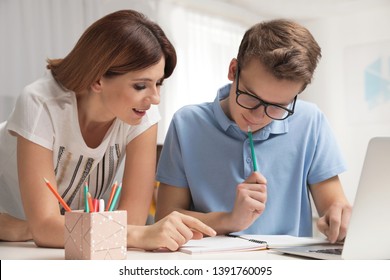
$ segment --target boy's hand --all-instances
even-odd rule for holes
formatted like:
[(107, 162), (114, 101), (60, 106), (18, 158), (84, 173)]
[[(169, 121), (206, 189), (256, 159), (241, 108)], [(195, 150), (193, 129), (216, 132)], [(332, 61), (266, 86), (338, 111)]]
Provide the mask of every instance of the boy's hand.
[(234, 231), (240, 231), (245, 229), (251, 225), (264, 211), (267, 198), (267, 190), (266, 185), (267, 181), (263, 175), (257, 172), (254, 172), (242, 183), (237, 186), (237, 189), (235, 203), (233, 210), (231, 213), (231, 220), (233, 227), (237, 229)]

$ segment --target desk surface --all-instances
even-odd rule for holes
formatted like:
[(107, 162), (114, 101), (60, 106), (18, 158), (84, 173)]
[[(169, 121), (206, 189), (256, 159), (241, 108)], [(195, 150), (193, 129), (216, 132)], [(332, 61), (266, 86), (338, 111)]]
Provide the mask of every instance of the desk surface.
[[(210, 260), (232, 260), (236, 259), (245, 260), (254, 260), (258, 259), (269, 260), (292, 260), (298, 258), (279, 254), (270, 250), (249, 251), (241, 252), (193, 254), (193, 255), (180, 252), (147, 252), (134, 249), (129, 249), (127, 253), (127, 259), (132, 260)], [(64, 249), (40, 248), (35, 245), (32, 241), (27, 242), (0, 242), (0, 260), (64, 260)]]

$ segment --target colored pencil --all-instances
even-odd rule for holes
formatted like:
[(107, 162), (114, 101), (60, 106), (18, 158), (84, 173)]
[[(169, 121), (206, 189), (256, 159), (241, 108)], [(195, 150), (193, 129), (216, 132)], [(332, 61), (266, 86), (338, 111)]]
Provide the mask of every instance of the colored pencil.
[(113, 211), (119, 197), (120, 191), (121, 193), (122, 184), (120, 184), (117, 188), (115, 192), (115, 194), (109, 209), (109, 211)]
[(105, 208), (105, 207), (104, 204), (105, 206), (105, 201), (103, 199), (99, 199), (99, 212), (104, 212)]
[(257, 164), (257, 162), (254, 147), (253, 139), (252, 130), (250, 126), (248, 126), (248, 134), (250, 146), (252, 159), (253, 165), (253, 170), (254, 172), (258, 171)]
[(109, 211), (110, 207), (111, 204), (115, 194), (117, 186), (117, 181), (113, 184), (110, 195), (109, 200), (106, 206), (106, 211)]
[(89, 208), (90, 212), (95, 212), (93, 203), (92, 198), (90, 193), (88, 191), (87, 195)]
[(59, 194), (54, 188), (49, 181), (45, 178), (44, 179), (44, 180), (47, 186), (50, 190), (55, 196), (60, 203), (67, 212), (71, 212), (71, 210), (69, 206), (67, 204), (62, 198)]
[(84, 202), (85, 206), (84, 206), (86, 214), (87, 213), (89, 213), (90, 209), (89, 211), (88, 196), (88, 186), (89, 185), (85, 184), (84, 189)]
[(99, 200), (95, 198), (91, 200), (93, 201), (92, 202), (94, 207), (94, 212), (98, 212), (99, 210)]

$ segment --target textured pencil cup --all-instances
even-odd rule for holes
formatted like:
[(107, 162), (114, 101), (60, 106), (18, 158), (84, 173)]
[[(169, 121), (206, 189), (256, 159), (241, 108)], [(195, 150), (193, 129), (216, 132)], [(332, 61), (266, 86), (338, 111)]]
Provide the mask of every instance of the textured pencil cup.
[(106, 259), (111, 259), (115, 260), (126, 259), (127, 255), (127, 211), (112, 211), (88, 213), (80, 211), (73, 211), (71, 212), (65, 212), (65, 259), (105, 260)]

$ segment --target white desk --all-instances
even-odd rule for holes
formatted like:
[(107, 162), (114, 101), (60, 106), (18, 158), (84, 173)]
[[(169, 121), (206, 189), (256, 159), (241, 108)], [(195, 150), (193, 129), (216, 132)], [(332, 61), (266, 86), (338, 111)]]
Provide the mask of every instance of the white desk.
[[(180, 252), (147, 252), (134, 249), (129, 249), (127, 253), (127, 259), (130, 260), (233, 260), (237, 259), (242, 260), (255, 260), (259, 259), (266, 260), (295, 260), (299, 258), (279, 254), (269, 250), (250, 251), (242, 252), (218, 253), (200, 254), (196, 254), (192, 255)], [(0, 260), (64, 260), (64, 249), (40, 248), (35, 245), (32, 241), (27, 242), (0, 242)]]
[[(165, 270), (171, 270), (177, 267), (181, 272), (188, 268), (201, 269), (203, 274), (196, 276), (198, 280), (223, 279), (217, 274), (213, 274), (214, 269), (234, 268), (243, 267), (271, 267), (273, 275), (271, 279), (293, 279), (310, 280), (318, 277), (320, 272), (321, 279), (352, 279), (356, 277), (374, 279), (384, 279), (382, 275), (389, 275), (390, 271), (387, 261), (366, 263), (362, 261), (313, 261), (307, 262), (305, 258), (294, 257), (280, 254), (269, 250), (224, 253), (220, 254), (213, 253), (192, 255), (179, 252), (146, 252), (138, 250), (128, 250), (127, 259), (132, 261), (64, 261), (64, 249), (37, 248), (33, 242), (0, 242), (0, 257), (2, 261), (2, 278), (7, 279), (31, 279), (50, 280), (54, 277), (59, 279), (69, 279), (69, 275), (64, 271), (77, 271), (79, 279), (89, 279), (93, 277), (99, 279), (131, 279), (162, 279), (161, 276), (139, 276), (139, 278), (131, 274), (118, 278), (119, 271), (127, 267), (132, 270), (141, 268), (150, 269), (161, 268)], [(234, 276), (229, 274), (222, 276), (224, 280), (237, 279), (246, 279), (244, 275)], [(187, 279), (185, 276), (181, 277), (176, 276), (170, 279)], [(252, 277), (268, 279), (261, 275)], [(58, 271), (65, 272), (59, 276)], [(30, 260), (42, 260), (40, 261), (28, 261)], [(61, 260), (53, 262), (49, 260)], [(360, 269), (368, 267), (371, 269)], [(58, 278), (60, 276), (66, 278)]]

